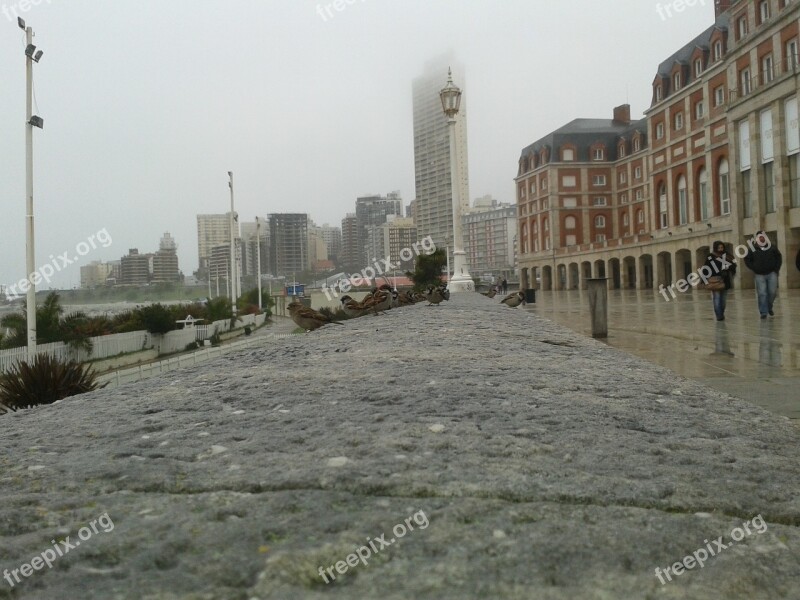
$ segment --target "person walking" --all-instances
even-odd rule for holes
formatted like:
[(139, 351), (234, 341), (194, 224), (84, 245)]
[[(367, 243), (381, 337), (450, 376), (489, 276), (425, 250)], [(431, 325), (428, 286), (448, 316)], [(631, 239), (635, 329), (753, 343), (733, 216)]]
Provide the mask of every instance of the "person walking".
[(774, 316), (773, 306), (777, 293), (779, 272), (782, 266), (783, 257), (778, 249), (772, 245), (765, 231), (760, 231), (755, 236), (756, 246), (753, 251), (748, 253), (745, 257), (745, 265), (755, 274), (755, 284), (759, 311), (762, 319), (766, 319), (767, 315)]
[(505, 277), (502, 281), (503, 294), (507, 294), (508, 292), (508, 283), (506, 278)]
[(712, 248), (712, 252), (706, 259), (705, 264), (715, 275), (721, 277), (724, 287), (721, 289), (712, 289), (712, 301), (715, 314), (717, 321), (723, 321), (725, 318), (725, 314), (727, 295), (732, 286), (732, 281), (737, 269), (734, 258), (728, 253), (724, 242), (718, 240), (713, 243)]

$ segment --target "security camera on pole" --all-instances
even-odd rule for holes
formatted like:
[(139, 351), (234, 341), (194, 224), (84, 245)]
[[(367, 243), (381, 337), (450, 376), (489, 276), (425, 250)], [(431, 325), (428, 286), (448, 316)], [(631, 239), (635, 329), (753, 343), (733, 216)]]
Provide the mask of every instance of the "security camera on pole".
[(26, 176), (26, 268), (28, 289), (26, 310), (27, 314), (27, 344), (28, 362), (36, 357), (37, 341), (35, 284), (38, 278), (36, 274), (33, 199), (33, 127), (43, 128), (43, 118), (33, 115), (32, 89), (33, 83), (33, 62), (38, 63), (43, 55), (42, 51), (37, 49), (33, 42), (34, 33), (31, 27), (27, 27), (24, 20), (18, 16), (18, 26), (26, 32)]
[(454, 293), (475, 291), (474, 283), (469, 273), (463, 241), (462, 228), (462, 216), (460, 203), (456, 135), (456, 116), (459, 112), (462, 92), (452, 81), (452, 70), (449, 70), (447, 86), (441, 90), (440, 95), (444, 112), (448, 119), (449, 126), (450, 148), (451, 177), (453, 215), (453, 275), (448, 285), (448, 289)]

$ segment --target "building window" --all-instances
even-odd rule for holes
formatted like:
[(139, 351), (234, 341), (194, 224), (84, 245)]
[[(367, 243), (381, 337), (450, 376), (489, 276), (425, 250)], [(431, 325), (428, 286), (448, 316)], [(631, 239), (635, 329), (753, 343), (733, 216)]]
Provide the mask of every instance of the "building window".
[(688, 223), (688, 203), (686, 182), (685, 177), (681, 176), (678, 181), (678, 204), (679, 224), (683, 225)]
[(771, 53), (762, 58), (761, 67), (762, 75), (762, 79), (763, 83), (768, 83), (772, 81), (774, 77), (773, 59)]
[(621, 143), (618, 148), (619, 159), (620, 158), (624, 158), (626, 154), (625, 150), (625, 146), (624, 143)]
[(664, 136), (664, 126), (661, 122), (656, 125), (656, 139), (662, 139)]
[(751, 91), (751, 83), (750, 68), (743, 68), (740, 73), (740, 88), (742, 96), (749, 94)]
[(604, 149), (602, 148), (595, 148), (593, 152), (593, 160), (604, 160)]
[(660, 228), (664, 229), (668, 227), (668, 202), (667, 197), (666, 186), (662, 184), (659, 189), (659, 202)]
[(703, 70), (702, 59), (699, 58), (694, 61), (694, 74), (695, 78), (699, 78)]
[(605, 234), (597, 234), (596, 237), (596, 242), (601, 243), (606, 241), (606, 237)]
[(681, 85), (681, 74), (676, 72), (673, 78), (673, 91), (676, 91), (680, 89)]
[(699, 120), (703, 118), (704, 116), (704, 103), (701, 99), (701, 101), (698, 101), (695, 105), (695, 119)]
[(698, 177), (698, 188), (700, 203), (701, 220), (708, 220), (711, 216), (711, 205), (708, 190), (708, 178), (706, 170), (704, 168), (700, 170)]
[(640, 166), (636, 166), (634, 171), (635, 179), (640, 180), (642, 177), (642, 170)]
[(743, 210), (745, 218), (749, 218), (754, 216), (754, 211), (752, 190), (751, 181), (751, 172), (749, 169), (741, 172), (743, 196)]
[(722, 106), (724, 102), (724, 86), (719, 86), (714, 89), (714, 106), (717, 107)]
[(624, 171), (620, 171), (619, 174), (619, 182), (622, 183), (626, 183), (627, 181), (627, 173)]
[(791, 40), (786, 43), (786, 52), (787, 70), (794, 70), (798, 65), (798, 45), (796, 40)]
[(566, 148), (562, 150), (562, 161), (569, 162), (574, 161), (574, 150), (571, 148)]
[(715, 62), (722, 59), (722, 41), (716, 41), (713, 46), (713, 59)]
[(674, 121), (675, 130), (682, 130), (683, 128), (683, 116), (682, 112), (679, 112), (675, 114)]
[(634, 152), (638, 152), (640, 149), (640, 140), (638, 137), (634, 139), (633, 144), (633, 148)]
[(765, 192), (765, 207), (766, 213), (775, 213), (775, 197), (774, 192), (775, 184), (773, 162), (770, 162), (763, 165)]
[(737, 21), (737, 25), (738, 39), (742, 39), (746, 36), (748, 31), (747, 22), (747, 16), (743, 14)]
[(623, 216), (623, 226), (627, 228), (628, 227), (629, 227), (630, 222), (629, 215), (626, 213), (624, 213)]
[(544, 177), (541, 181), (541, 189), (543, 190), (547, 188), (547, 179), (545, 178)]
[(568, 176), (564, 175), (566, 176), (562, 176), (562, 187), (567, 188), (571, 187), (575, 187), (577, 185), (577, 181), (575, 176)]
[(606, 220), (604, 215), (599, 215), (595, 217), (594, 222), (596, 228), (605, 228), (606, 224)]
[(800, 207), (800, 154), (795, 154), (789, 157), (790, 190), (790, 207), (795, 208)]
[(607, 205), (607, 201), (605, 197), (595, 197), (593, 200), (593, 206), (605, 206)]
[(644, 222), (644, 213), (642, 210), (638, 210), (637, 213), (637, 221), (639, 224), (643, 224)]
[(606, 176), (604, 175), (593, 175), (592, 182), (594, 186), (605, 186), (606, 184)]
[(629, 201), (628, 200), (627, 194), (621, 194), (619, 198), (620, 198), (620, 202), (621, 204), (625, 204)]
[(770, 11), (769, 2), (766, 0), (762, 0), (759, 5), (760, 23), (764, 23), (765, 21), (769, 20), (770, 16)]
[(576, 227), (576, 220), (574, 216), (567, 216), (565, 219), (564, 223), (565, 227), (565, 230), (574, 230)]
[(637, 189), (635, 193), (635, 197), (636, 201), (639, 201), (643, 199), (643, 193), (641, 189)]
[(655, 87), (655, 101), (659, 103), (662, 99), (662, 88), (660, 85)]
[(720, 209), (722, 215), (729, 215), (731, 211), (729, 179), (729, 168), (727, 160), (723, 159), (720, 163), (719, 170)]

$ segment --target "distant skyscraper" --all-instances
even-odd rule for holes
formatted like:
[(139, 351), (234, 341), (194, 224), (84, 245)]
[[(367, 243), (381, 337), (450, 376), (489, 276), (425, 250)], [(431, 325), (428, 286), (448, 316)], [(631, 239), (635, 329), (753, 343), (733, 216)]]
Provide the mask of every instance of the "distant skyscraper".
[(323, 238), (326, 244), (328, 253), (328, 258), (336, 264), (338, 264), (342, 246), (342, 232), (340, 227), (333, 227), (325, 223), (320, 229)]
[(390, 215), (403, 216), (403, 205), (399, 191), (389, 193), (386, 197), (378, 196), (368, 196), (357, 198), (356, 203), (356, 215), (358, 222), (358, 228), (360, 255), (359, 254), (360, 263), (367, 265), (372, 264), (374, 255), (368, 246), (368, 232), (371, 227), (384, 225)]
[(270, 241), (270, 265), (271, 271), (274, 275), (291, 277), (309, 269), (308, 229), (308, 214), (278, 213), (269, 215)]
[(463, 213), (469, 209), (468, 161), (467, 145), (466, 104), (467, 95), (464, 68), (451, 56), (446, 56), (427, 63), (423, 75), (413, 81), (413, 101), (416, 201), (414, 208), (414, 216), (419, 236), (423, 238), (430, 235), (437, 245), (443, 246), (452, 235), (452, 219), (451, 162), (448, 123), (443, 111), (439, 93), (448, 81), (448, 68), (452, 68), (454, 81), (464, 92), (459, 113), (456, 118), (456, 147), (460, 201)]
[(177, 245), (174, 239), (167, 231), (162, 238), (159, 245), (159, 249), (153, 257), (153, 282), (178, 282), (181, 278), (177, 253)]
[(260, 218), (260, 244), (258, 238), (258, 222), (246, 222), (241, 224), (241, 234), (243, 242), (243, 258), (242, 273), (247, 276), (256, 277), (258, 266), (258, 253), (260, 249), (261, 271), (262, 275), (268, 273), (270, 268), (269, 255), (269, 223), (267, 218)]
[[(202, 275), (206, 272), (213, 248), (227, 244), (230, 245), (230, 213), (224, 214), (205, 214), (197, 215), (198, 237), (198, 245), (199, 267)], [(238, 227), (238, 215), (234, 214), (235, 221), (234, 226), (235, 235), (239, 238)]]
[(354, 213), (348, 213), (342, 221), (342, 248), (338, 267), (347, 272), (355, 272), (365, 267), (361, 265), (361, 251), (358, 220)]

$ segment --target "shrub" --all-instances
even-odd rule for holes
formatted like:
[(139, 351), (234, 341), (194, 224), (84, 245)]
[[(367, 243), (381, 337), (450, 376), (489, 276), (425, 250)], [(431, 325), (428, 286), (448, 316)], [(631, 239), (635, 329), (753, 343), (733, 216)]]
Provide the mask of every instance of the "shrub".
[(169, 309), (160, 304), (155, 304), (138, 309), (140, 316), (140, 321), (146, 330), (153, 334), (164, 334), (177, 328), (177, 326)]
[(64, 362), (48, 355), (38, 355), (32, 363), (23, 362), (13, 367), (8, 371), (0, 375), (0, 404), (13, 411), (40, 405), (51, 404), (62, 399), (105, 387), (97, 382), (96, 374), (90, 366), (73, 361)]

